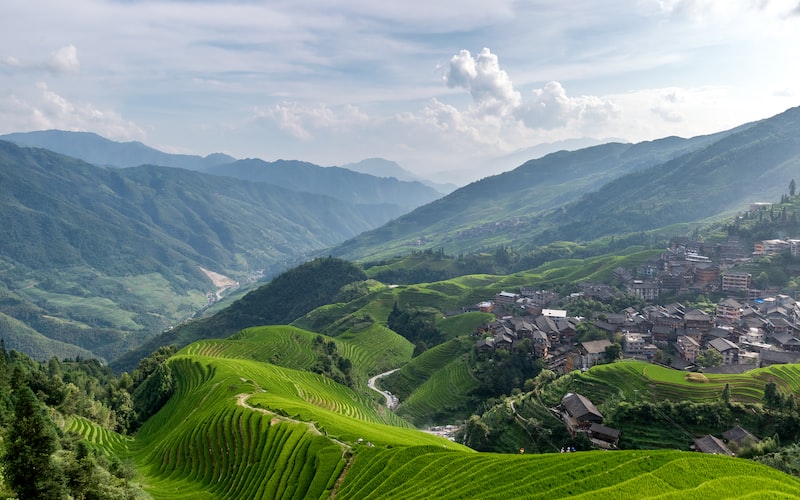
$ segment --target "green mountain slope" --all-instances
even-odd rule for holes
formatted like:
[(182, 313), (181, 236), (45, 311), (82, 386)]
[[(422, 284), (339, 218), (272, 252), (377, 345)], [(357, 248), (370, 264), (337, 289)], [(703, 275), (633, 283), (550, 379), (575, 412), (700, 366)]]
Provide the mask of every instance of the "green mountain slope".
[(707, 146), (732, 133), (728, 132), (690, 139), (670, 138), (636, 144), (611, 143), (572, 152), (558, 152), (526, 163), (512, 171), (486, 178), (459, 189), (449, 195), (344, 243), (333, 250), (334, 255), (352, 259), (376, 259), (409, 253), (412, 248), (444, 248), (447, 253), (453, 255), (493, 248), (500, 244), (521, 243), (536, 227), (541, 215), (557, 207), (577, 200), (587, 192), (595, 190), (612, 180), (633, 172), (648, 168)]
[(326, 195), (353, 205), (386, 205), (383, 210), (388, 211), (395, 217), (421, 205), (431, 202), (442, 195), (435, 189), (409, 179), (400, 180), (336, 167), (326, 168), (306, 162), (280, 160), (273, 162), (267, 162), (257, 159), (237, 160), (227, 155), (217, 153), (205, 157), (165, 153), (138, 142), (121, 143), (104, 138), (94, 133), (53, 130), (21, 133), (14, 133), (0, 136), (0, 140), (6, 140), (22, 146), (39, 147), (86, 161), (95, 165), (124, 168), (145, 165), (154, 165), (180, 168), (233, 177), (256, 182), (264, 182), (296, 191)]
[(800, 108), (794, 108), (723, 138), (704, 148), (657, 166), (631, 174), (611, 182), (557, 213), (550, 214), (541, 224), (553, 228), (551, 238), (590, 240), (599, 236), (652, 229), (680, 222), (688, 222), (718, 217), (736, 210), (745, 210), (750, 202), (775, 200), (788, 191), (789, 182), (800, 174)]
[[(207, 303), (207, 295), (218, 288), (201, 268), (244, 281), (276, 272), (312, 253), (381, 223), (393, 214), (384, 212), (385, 206), (356, 206), (329, 197), (290, 191), (276, 186), (243, 181), (179, 169), (149, 166), (121, 169), (98, 167), (41, 149), (22, 148), (0, 140), (0, 288), (13, 302), (0, 306), (0, 310), (47, 337), (69, 343), (108, 359), (142, 342), (145, 338), (192, 315)], [(48, 358), (58, 351), (40, 352)]]
[(418, 182), (401, 181), (394, 178), (378, 177), (337, 167), (321, 167), (307, 162), (282, 160), (267, 162), (257, 159), (247, 159), (211, 168), (206, 171), (216, 175), (224, 175), (242, 179), (273, 184), (295, 191), (322, 194), (353, 204), (383, 204), (399, 207), (398, 215), (435, 200), (441, 196), (439, 192)]
[(0, 140), (8, 141), (23, 146), (43, 148), (97, 165), (123, 168), (147, 164), (196, 170), (204, 170), (213, 166), (234, 162), (235, 158), (219, 153), (209, 155), (205, 157), (190, 155), (171, 154), (162, 152), (135, 141), (122, 143), (110, 140), (93, 133), (57, 130), (49, 130), (21, 133), (13, 133), (0, 136)]
[(80, 433), (94, 446), (136, 463), (142, 487), (154, 498), (510, 498), (562, 498), (578, 496), (628, 498), (675, 498), (762, 497), (800, 498), (800, 480), (748, 460), (676, 451), (638, 451), (555, 453), (541, 455), (477, 453), (440, 438), (408, 428), (388, 425), (368, 400), (324, 377), (238, 357), (215, 356), (216, 350), (248, 356), (239, 346), (226, 350), (223, 342), (186, 348), (167, 363), (176, 388), (168, 403), (131, 439), (100, 429), (84, 419), (70, 419), (66, 429)]
[(266, 325), (287, 324), (314, 309), (332, 301), (345, 285), (364, 280), (366, 276), (361, 268), (344, 260), (331, 258), (314, 259), (282, 273), (266, 284), (250, 292), (226, 308), (210, 317), (191, 321), (156, 336), (143, 345), (127, 353), (113, 362), (111, 366), (120, 371), (128, 371), (134, 368), (140, 359), (162, 346), (173, 344), (182, 347), (198, 340), (212, 338), (225, 338), (245, 328)]

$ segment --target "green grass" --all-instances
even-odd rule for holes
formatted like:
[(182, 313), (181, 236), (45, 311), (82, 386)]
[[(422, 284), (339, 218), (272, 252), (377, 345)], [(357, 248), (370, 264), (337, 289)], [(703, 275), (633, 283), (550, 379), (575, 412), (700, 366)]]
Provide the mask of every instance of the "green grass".
[(72, 295), (49, 292), (33, 287), (24, 290), (23, 293), (33, 301), (45, 301), (78, 317), (87, 317), (100, 318), (111, 323), (118, 328), (129, 330), (133, 330), (141, 328), (134, 320), (134, 313), (122, 309), (112, 300), (101, 297), (77, 297)]
[[(289, 328), (250, 329), (228, 341), (200, 342), (188, 347), (168, 361), (175, 378), (176, 392), (164, 407), (145, 424), (133, 439), (104, 430), (84, 419), (71, 419), (66, 426), (86, 437), (91, 445), (133, 459), (140, 473), (141, 484), (153, 498), (329, 498), (346, 470), (335, 498), (556, 498), (590, 496), (623, 498), (664, 495), (668, 498), (716, 497), (719, 492), (744, 497), (780, 492), (786, 498), (800, 497), (800, 481), (782, 473), (746, 460), (689, 453), (637, 451), (534, 455), (477, 454), (455, 443), (407, 427), (393, 426), (371, 399), (318, 375), (253, 360), (271, 351), (257, 347), (260, 339), (269, 345), (276, 333), (307, 335), (305, 331)], [(465, 375), (453, 360), (419, 387), (442, 385), (431, 392), (442, 397), (452, 387), (460, 387)], [(800, 377), (796, 370), (763, 371), (770, 376)], [(425, 362), (433, 366), (440, 353), (433, 351)], [(637, 365), (621, 363), (629, 375), (637, 371)], [(302, 347), (289, 357), (302, 357)], [(446, 405), (444, 398), (434, 404)]]
[(764, 388), (768, 382), (775, 382), (781, 391), (800, 393), (800, 365), (778, 365), (749, 371), (743, 374), (704, 374), (708, 380), (704, 382), (693, 381), (685, 372), (639, 361), (623, 361), (611, 364), (596, 366), (586, 372), (573, 375), (569, 385), (570, 390), (586, 394), (601, 403), (611, 397), (618, 397), (632, 402), (665, 400), (678, 401), (706, 402), (718, 400), (726, 384), (730, 387), (731, 400), (746, 403), (759, 402), (763, 400)]
[(132, 437), (123, 435), (107, 429), (85, 418), (76, 416), (72, 416), (67, 421), (65, 425), (65, 430), (69, 432), (73, 432), (83, 437), (89, 445), (97, 449), (101, 449), (121, 457), (128, 456), (133, 439)]
[[(145, 424), (129, 448), (143, 476), (143, 486), (155, 498), (189, 498), (195, 496), (218, 498), (323, 498), (328, 496), (345, 464), (347, 452), (365, 447), (367, 442), (377, 446), (444, 445), (461, 449), (465, 448), (432, 435), (420, 432), (375, 406), (371, 398), (316, 374), (272, 365), (251, 358), (270, 354), (270, 348), (258, 347), (261, 341), (270, 346), (270, 339), (281, 333), (305, 337), (309, 333), (290, 327), (271, 327), (245, 331), (228, 341), (203, 341), (189, 346), (169, 361), (176, 378), (177, 392), (161, 410)], [(287, 355), (302, 358), (303, 347), (299, 347), (295, 353)]]
[(410, 342), (390, 329), (378, 324), (374, 324), (368, 328), (357, 332), (346, 332), (337, 337), (337, 341), (342, 341), (342, 349), (341, 354), (350, 359), (354, 365), (364, 367), (372, 374), (380, 373), (397, 367), (411, 359), (414, 347)]
[(467, 338), (455, 338), (429, 349), (413, 359), (396, 372), (386, 377), (380, 384), (402, 399), (406, 399), (439, 370), (469, 351), (474, 345), (474, 341)]
[(483, 499), (532, 498), (676, 498), (767, 497), (800, 498), (800, 481), (774, 470), (746, 460), (692, 453), (669, 451), (582, 452), (567, 454), (526, 455), (466, 454), (431, 448), (407, 448), (396, 450), (369, 450), (358, 455), (336, 498), (383, 499), (391, 498), (414, 499), (479, 498)]
[(459, 358), (446, 364), (440, 369), (435, 371), (407, 400), (402, 401), (397, 413), (419, 425), (424, 424), (440, 423), (445, 419), (450, 420), (467, 418), (468, 414), (464, 407), (464, 402), (469, 399), (469, 392), (478, 386), (479, 382), (472, 374), (463, 359)]
[(475, 331), (477, 327), (486, 322), (490, 322), (494, 320), (494, 315), (489, 313), (471, 312), (461, 314), (441, 319), (437, 322), (437, 326), (444, 334), (447, 338), (451, 338), (468, 335)]

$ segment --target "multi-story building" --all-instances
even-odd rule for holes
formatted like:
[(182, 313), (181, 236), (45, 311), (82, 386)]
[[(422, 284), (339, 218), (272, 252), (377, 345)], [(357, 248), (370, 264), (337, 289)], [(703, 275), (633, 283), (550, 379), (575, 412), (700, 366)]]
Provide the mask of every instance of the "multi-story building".
[(687, 330), (691, 329), (695, 329), (703, 333), (707, 332), (715, 325), (714, 317), (709, 314), (697, 309), (692, 309), (685, 311), (684, 316), (685, 327)]
[(646, 346), (650, 343), (649, 341), (651, 336), (647, 334), (626, 332), (623, 336), (622, 340), (624, 353), (633, 355), (646, 353)]
[(690, 363), (695, 363), (697, 355), (700, 351), (700, 346), (698, 342), (691, 337), (685, 336), (679, 336), (677, 339), (676, 346), (683, 359)]
[(750, 273), (735, 271), (728, 271), (722, 274), (722, 291), (745, 291), (749, 289), (751, 285), (752, 276)]
[(516, 293), (501, 291), (500, 293), (496, 294), (495, 298), (495, 302), (497, 305), (506, 306), (514, 305), (518, 297)]
[(790, 247), (790, 244), (786, 241), (778, 239), (773, 239), (769, 240), (765, 240), (754, 243), (754, 247), (753, 256), (761, 256), (779, 253), (785, 249)]
[(789, 245), (790, 252), (792, 256), (796, 256), (794, 257), (800, 256), (800, 239), (790, 239), (786, 241)]
[(637, 280), (635, 280), (626, 287), (628, 292), (646, 301), (650, 302), (658, 298), (659, 294), (659, 285), (653, 282)]
[(720, 269), (718, 266), (707, 264), (699, 264), (694, 266), (693, 271), (695, 284), (700, 285), (706, 285), (718, 282), (720, 275)]
[(708, 344), (709, 348), (714, 349), (722, 355), (724, 365), (739, 364), (739, 347), (734, 343), (729, 340), (722, 338), (717, 338), (709, 341)]
[(717, 304), (716, 311), (716, 317), (732, 322), (738, 322), (741, 318), (742, 310), (742, 306), (740, 303), (733, 299), (728, 298)]

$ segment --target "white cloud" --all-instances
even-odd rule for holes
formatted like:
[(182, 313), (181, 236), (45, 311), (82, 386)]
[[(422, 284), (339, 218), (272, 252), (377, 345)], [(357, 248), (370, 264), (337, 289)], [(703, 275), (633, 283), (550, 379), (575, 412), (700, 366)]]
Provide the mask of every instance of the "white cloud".
[(8, 66), (15, 68), (20, 68), (24, 67), (23, 63), (17, 58), (13, 56), (6, 56), (1, 59), (2, 63)]
[(46, 83), (38, 82), (35, 87), (22, 95), (11, 93), (0, 97), (0, 121), (3, 125), (4, 132), (13, 132), (33, 130), (54, 129), (95, 132), (112, 139), (122, 140), (144, 139), (145, 132), (136, 124), (123, 118), (120, 114), (112, 110), (98, 108), (90, 103), (79, 103), (73, 102), (49, 88)]
[(443, 78), (449, 88), (462, 88), (469, 91), (475, 106), (468, 112), (475, 117), (482, 116), (487, 119), (497, 117), (506, 121), (521, 120), (527, 128), (549, 130), (564, 127), (574, 121), (579, 128), (582, 122), (593, 127), (608, 120), (616, 114), (617, 110), (610, 100), (592, 96), (569, 97), (560, 82), (550, 81), (542, 88), (533, 90), (531, 98), (526, 101), (514, 87), (506, 71), (500, 68), (498, 57), (485, 47), (475, 58), (468, 51), (462, 50), (451, 58), (448, 70)]
[(3, 57), (0, 61), (7, 66), (12, 68), (36, 72), (46, 71), (54, 75), (58, 75), (68, 73), (78, 73), (80, 70), (80, 63), (77, 53), (77, 49), (74, 45), (70, 44), (51, 52), (45, 59), (34, 62), (26, 62), (14, 55), (8, 55)]
[(66, 73), (77, 73), (80, 69), (80, 62), (77, 55), (77, 48), (73, 45), (67, 45), (53, 52), (49, 55), (45, 64), (48, 69), (55, 74)]
[(485, 47), (474, 59), (468, 50), (462, 50), (451, 58), (448, 73), (443, 77), (448, 86), (452, 88), (460, 87), (469, 91), (473, 99), (482, 112), (489, 114), (502, 115), (519, 105), (520, 99), (520, 93), (514, 90), (512, 82), (505, 71), (500, 69), (498, 57)]
[(296, 102), (283, 102), (265, 109), (256, 109), (255, 115), (257, 119), (270, 119), (275, 121), (279, 127), (296, 139), (303, 140), (308, 140), (314, 137), (312, 130), (322, 130), (328, 133), (344, 133), (361, 126), (369, 121), (369, 117), (354, 106), (349, 105), (333, 108), (323, 104), (312, 106), (303, 105)]
[(591, 126), (595, 126), (608, 120), (617, 113), (615, 104), (610, 100), (592, 96), (569, 97), (560, 82), (550, 81), (543, 88), (533, 90), (533, 96), (531, 100), (525, 102), (518, 111), (518, 116), (530, 128), (547, 130), (566, 126), (572, 121), (587, 121)]

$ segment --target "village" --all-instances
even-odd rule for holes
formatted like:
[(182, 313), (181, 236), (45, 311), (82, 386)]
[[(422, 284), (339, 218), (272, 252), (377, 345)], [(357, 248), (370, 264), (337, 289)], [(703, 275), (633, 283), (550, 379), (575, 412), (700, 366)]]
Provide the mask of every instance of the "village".
[[(722, 373), (734, 374), (769, 365), (800, 362), (800, 304), (792, 297), (774, 290), (754, 289), (751, 274), (736, 268), (754, 257), (788, 252), (794, 257), (800, 256), (800, 240), (766, 240), (755, 243), (752, 253), (748, 256), (736, 240), (712, 245), (686, 239), (675, 239), (657, 261), (649, 262), (636, 269), (614, 269), (615, 284), (581, 283), (578, 291), (562, 298), (556, 292), (522, 287), (515, 291), (499, 291), (494, 297), (475, 306), (480, 311), (494, 313), (495, 319), (474, 331), (477, 352), (490, 353), (498, 349), (513, 350), (525, 346), (531, 358), (544, 360), (547, 368), (560, 375), (624, 358), (641, 360), (689, 372)], [(591, 401), (579, 394), (568, 394), (555, 410), (571, 434), (583, 432), (598, 448), (614, 449), (619, 439), (619, 431), (603, 425), (603, 417)], [(614, 313), (594, 314), (590, 317), (569, 317), (566, 309), (556, 307), (580, 298), (606, 303), (627, 292), (647, 304), (641, 308), (629, 307)], [(721, 296), (713, 311), (687, 307), (677, 302), (658, 304), (659, 297), (679, 291)], [(710, 453), (732, 454), (720, 438), (705, 436), (694, 441), (693, 449)], [(731, 439), (756, 439), (743, 429), (730, 429)], [(589, 340), (580, 336), (588, 327), (596, 334)]]

